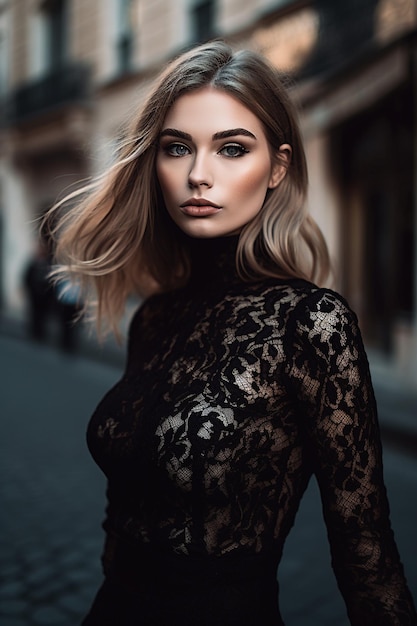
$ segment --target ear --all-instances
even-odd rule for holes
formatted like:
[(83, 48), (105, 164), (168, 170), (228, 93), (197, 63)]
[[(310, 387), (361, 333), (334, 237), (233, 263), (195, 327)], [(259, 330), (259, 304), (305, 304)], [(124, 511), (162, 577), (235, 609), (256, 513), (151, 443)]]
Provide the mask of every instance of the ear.
[(286, 175), (289, 164), (290, 164), (292, 151), (290, 144), (282, 144), (279, 149), (277, 153), (271, 170), (271, 174), (268, 187), (269, 189), (273, 189), (277, 187)]

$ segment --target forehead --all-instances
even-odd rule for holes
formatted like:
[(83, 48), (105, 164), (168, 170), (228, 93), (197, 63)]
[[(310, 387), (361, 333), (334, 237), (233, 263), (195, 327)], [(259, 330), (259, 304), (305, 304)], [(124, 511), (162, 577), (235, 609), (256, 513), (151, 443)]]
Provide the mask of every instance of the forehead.
[(164, 121), (163, 128), (174, 128), (191, 133), (204, 130), (213, 134), (218, 131), (236, 128), (244, 128), (251, 131), (257, 138), (264, 135), (262, 124), (256, 115), (236, 98), (224, 91), (211, 87), (205, 87), (200, 89), (181, 95), (175, 102), (168, 112)]

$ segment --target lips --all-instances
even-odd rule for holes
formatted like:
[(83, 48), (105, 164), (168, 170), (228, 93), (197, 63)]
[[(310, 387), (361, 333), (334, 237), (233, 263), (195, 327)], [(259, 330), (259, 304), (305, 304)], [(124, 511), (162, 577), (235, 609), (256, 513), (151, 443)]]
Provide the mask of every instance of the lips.
[(210, 201), (203, 198), (191, 198), (179, 206), (185, 214), (192, 216), (199, 217), (211, 215), (217, 213), (222, 207)]

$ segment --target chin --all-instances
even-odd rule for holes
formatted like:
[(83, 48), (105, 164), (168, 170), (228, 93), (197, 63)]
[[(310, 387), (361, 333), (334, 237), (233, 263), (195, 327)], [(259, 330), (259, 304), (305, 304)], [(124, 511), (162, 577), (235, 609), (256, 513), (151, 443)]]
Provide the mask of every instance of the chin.
[(207, 239), (212, 238), (223, 237), (235, 234), (240, 231), (233, 229), (227, 229), (219, 228), (218, 225), (211, 224), (204, 218), (198, 218), (198, 222), (186, 224), (177, 224), (182, 231), (189, 236), (195, 238)]

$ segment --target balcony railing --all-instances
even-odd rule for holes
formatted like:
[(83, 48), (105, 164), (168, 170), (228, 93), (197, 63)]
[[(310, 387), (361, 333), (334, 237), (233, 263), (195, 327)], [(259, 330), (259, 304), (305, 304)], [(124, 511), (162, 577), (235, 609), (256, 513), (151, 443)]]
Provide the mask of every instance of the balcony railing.
[(71, 64), (54, 71), (42, 78), (20, 86), (11, 95), (8, 105), (8, 116), (9, 123), (14, 124), (33, 118), (45, 113), (51, 113), (61, 107), (78, 103), (87, 103), (89, 98), (91, 82), (90, 78), (91, 74), (89, 67), (84, 64)]

